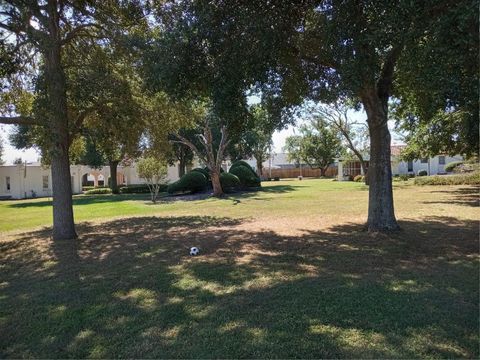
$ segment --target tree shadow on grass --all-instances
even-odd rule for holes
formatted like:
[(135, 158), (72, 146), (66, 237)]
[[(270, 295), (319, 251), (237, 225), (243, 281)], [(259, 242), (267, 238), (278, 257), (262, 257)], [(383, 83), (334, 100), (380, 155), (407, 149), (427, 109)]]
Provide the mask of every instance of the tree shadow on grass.
[[(285, 185), (273, 185), (273, 186), (253, 188), (247, 190), (228, 192), (219, 200), (226, 200), (233, 201), (234, 205), (241, 203), (241, 199), (250, 199), (264, 201), (271, 201), (271, 198), (260, 197), (261, 193), (272, 194), (279, 194), (291, 192), (296, 190), (299, 186)], [(212, 189), (208, 191), (191, 194), (177, 194), (164, 197), (158, 200), (157, 204), (166, 203), (170, 203), (180, 201), (193, 201), (204, 200), (208, 198), (213, 198), (212, 193)], [(149, 203), (154, 205), (153, 203)]]
[[(282, 236), (272, 232), (245, 231), (238, 227), (242, 221), (225, 218), (187, 216), (167, 218), (145, 217), (110, 221), (102, 224), (81, 224), (78, 229), (81, 236), (78, 241), (53, 243), (45, 231), (32, 232), (0, 244), (2, 259), (0, 310), (0, 357), (134, 357), (185, 358), (354, 357), (478, 357), (478, 224), (474, 221), (461, 221), (452, 217), (430, 217), (422, 221), (402, 221), (403, 232), (388, 235), (364, 233), (360, 224), (343, 224), (321, 231), (306, 231), (303, 236)], [(188, 255), (189, 246), (200, 246), (201, 255), (193, 258)]]
[[(424, 204), (454, 204), (458, 205), (467, 206), (478, 207), (480, 204), (480, 187), (476, 186), (471, 186), (473, 187), (468, 187), (455, 189), (449, 192), (451, 195), (449, 199), (443, 200), (439, 200), (425, 201)], [(439, 193), (444, 194), (446, 191), (431, 191), (432, 194)]]

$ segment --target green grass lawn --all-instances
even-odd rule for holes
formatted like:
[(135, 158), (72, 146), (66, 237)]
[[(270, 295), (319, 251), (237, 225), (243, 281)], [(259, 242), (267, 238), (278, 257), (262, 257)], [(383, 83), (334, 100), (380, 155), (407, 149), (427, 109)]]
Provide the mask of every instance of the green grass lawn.
[[(263, 189), (258, 192), (238, 194), (220, 200), (212, 198), (198, 201), (172, 201), (172, 197), (161, 199), (155, 206), (150, 202), (148, 194), (134, 195), (95, 195), (91, 196), (81, 195), (74, 196), (74, 212), (76, 222), (91, 220), (104, 220), (108, 218), (138, 215), (202, 215), (206, 214), (216, 216), (253, 217), (274, 212), (276, 217), (280, 213), (289, 215), (292, 201), (307, 201), (308, 207), (294, 206), (307, 214), (310, 213), (310, 206), (325, 202), (320, 198), (312, 198), (312, 188), (316, 191), (327, 192), (327, 202), (341, 194), (355, 195), (355, 214), (364, 215), (365, 204), (363, 200), (367, 195), (367, 188), (362, 184), (351, 182), (340, 183), (327, 180), (306, 180), (302, 181), (288, 181), (264, 183)], [(0, 231), (24, 230), (41, 226), (50, 226), (52, 221), (51, 199), (41, 198), (29, 200), (0, 201)], [(346, 203), (344, 209), (351, 209), (352, 203)], [(362, 199), (362, 206), (358, 208), (357, 199)], [(337, 208), (343, 204), (329, 204)]]
[[(323, 180), (268, 182), (260, 192), (240, 194), (219, 200), (174, 201), (164, 200), (153, 206), (142, 196), (80, 196), (75, 198), (75, 212), (80, 238), (76, 241), (52, 242), (47, 227), (51, 220), (51, 204), (44, 199), (0, 202), (0, 327), (0, 358), (38, 357), (243, 358), (338, 357), (361, 358), (479, 358), (479, 328), (478, 189), (466, 186), (417, 187), (407, 183), (396, 183), (394, 192), (397, 217), (403, 230), (389, 235), (364, 233), (363, 225), (366, 219), (368, 191), (364, 185)], [(189, 246), (200, 246), (201, 256), (188, 256)]]

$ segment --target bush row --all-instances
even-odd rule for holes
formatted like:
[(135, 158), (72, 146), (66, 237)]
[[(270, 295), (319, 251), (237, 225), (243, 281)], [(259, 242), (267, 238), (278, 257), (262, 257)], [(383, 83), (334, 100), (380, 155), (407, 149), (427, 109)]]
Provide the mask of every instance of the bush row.
[(450, 162), (445, 165), (444, 169), (446, 172), (450, 172), (454, 171), (455, 168), (463, 164), (463, 161), (453, 161), (455, 162)]
[(106, 186), (82, 186), (82, 191), (85, 191), (83, 192), (94, 189), (106, 188)]
[(208, 185), (208, 181), (206, 176), (202, 172), (196, 171), (191, 171), (183, 176), (177, 181), (169, 185), (167, 189), (168, 193), (172, 194), (179, 192), (189, 192), (193, 193), (205, 190)]
[(250, 166), (239, 165), (233, 166), (233, 164), (229, 171), (231, 174), (236, 175), (239, 179), (242, 187), (248, 188), (251, 187), (259, 187), (261, 184), (261, 180), (256, 174)]
[(94, 188), (86, 191), (83, 193), (87, 195), (102, 194), (111, 194), (112, 192), (113, 191), (109, 188), (103, 187), (99, 188)]
[(430, 176), (419, 177), (415, 178), (415, 184), (418, 185), (480, 185), (480, 172), (473, 172), (475, 173), (460, 174), (456, 175)]
[[(222, 169), (220, 176), (220, 181), (222, 188), (225, 192), (233, 191), (242, 188), (258, 187), (261, 186), (261, 181), (252, 168), (244, 161), (239, 160), (233, 163), (228, 173), (225, 173)], [(188, 192), (193, 193), (205, 190), (211, 185), (210, 171), (206, 168), (195, 168), (190, 172), (181, 177), (179, 180), (169, 185), (167, 190), (170, 194), (182, 192), (183, 193)]]
[[(119, 192), (123, 194), (128, 194), (137, 193), (135, 194), (141, 193), (139, 194), (146, 193), (150, 193), (150, 191), (147, 184), (134, 184), (125, 186), (119, 188)], [(169, 185), (163, 184), (159, 186), (161, 187), (160, 188), (159, 192), (166, 192)]]

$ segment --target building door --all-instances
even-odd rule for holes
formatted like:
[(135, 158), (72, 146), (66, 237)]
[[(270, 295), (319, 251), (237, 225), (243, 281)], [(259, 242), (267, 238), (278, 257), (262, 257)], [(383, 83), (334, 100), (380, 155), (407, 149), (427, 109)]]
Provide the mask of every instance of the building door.
[(438, 173), (444, 173), (445, 171), (445, 156), (438, 156)]
[(409, 172), (413, 172), (413, 161), (408, 161), (407, 166), (407, 171)]

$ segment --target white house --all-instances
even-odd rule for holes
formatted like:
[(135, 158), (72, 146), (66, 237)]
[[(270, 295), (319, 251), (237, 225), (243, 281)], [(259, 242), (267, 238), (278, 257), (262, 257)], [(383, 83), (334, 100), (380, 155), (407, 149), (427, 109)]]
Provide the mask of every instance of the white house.
[[(52, 195), (51, 171), (49, 167), (45, 167), (38, 163), (0, 166), (0, 198), (4, 198), (19, 199), (37, 197), (46, 197)], [(106, 166), (99, 169), (95, 169), (88, 166), (78, 165), (71, 165), (70, 169), (72, 185), (72, 193), (77, 194), (82, 192), (82, 186), (91, 185), (99, 186), (108, 184), (108, 180), (110, 176), (110, 168)], [(119, 166), (117, 172), (117, 181), (119, 185), (143, 184), (145, 181), (139, 177), (134, 164), (126, 167)], [(179, 179), (177, 165), (169, 166), (167, 178), (170, 183)]]
[[(391, 145), (391, 151), (392, 175), (411, 174), (418, 175), (419, 171), (426, 170), (428, 175), (445, 174), (444, 166), (450, 162), (463, 160), (463, 157), (459, 155), (454, 156), (442, 155), (438, 155), (434, 157), (410, 161), (404, 161), (400, 160), (400, 153), (406, 145)], [(267, 170), (270, 169), (287, 169), (296, 168), (298, 165), (288, 160), (288, 153), (279, 153), (277, 154), (272, 154), (269, 159), (263, 162), (263, 168)], [(349, 161), (343, 163), (341, 173), (354, 176), (359, 174), (364, 175), (359, 161)], [(247, 159), (246, 162), (250, 164), (253, 168), (256, 168), (256, 159)], [(363, 156), (368, 168), (370, 158), (368, 153)], [(338, 166), (337, 160), (332, 166)], [(302, 164), (306, 169), (308, 165)]]
[(463, 157), (459, 155), (452, 156), (444, 155), (438, 155), (430, 158), (426, 158), (412, 161), (403, 161), (399, 159), (400, 154), (405, 145), (397, 145), (391, 146), (392, 166), (392, 175), (411, 174), (419, 175), (417, 174), (424, 169), (428, 175), (446, 174), (445, 165), (454, 161), (462, 161)]

